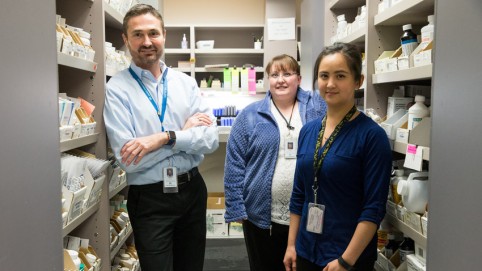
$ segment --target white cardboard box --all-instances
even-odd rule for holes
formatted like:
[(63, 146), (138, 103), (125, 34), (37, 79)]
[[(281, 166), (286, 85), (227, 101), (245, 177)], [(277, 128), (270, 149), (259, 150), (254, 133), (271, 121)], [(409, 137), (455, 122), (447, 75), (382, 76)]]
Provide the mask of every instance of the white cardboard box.
[(225, 204), (224, 193), (210, 193), (208, 196), (207, 208), (206, 217), (206, 225), (207, 231), (206, 235), (209, 237), (224, 237), (228, 235), (228, 225), (225, 221), (224, 217), (225, 211)]
[(398, 128), (408, 120), (408, 114), (405, 109), (399, 109), (398, 111), (389, 118), (380, 124), (381, 126), (385, 131), (389, 139), (394, 140), (396, 136), (396, 132), (397, 128)]
[(410, 271), (426, 271), (426, 267), (425, 263), (426, 262), (412, 254), (408, 255), (407, 256), (407, 261), (406, 259), (407, 265), (407, 270)]
[(403, 109), (408, 110), (407, 105), (414, 101), (413, 97), (388, 97), (387, 112), (387, 118), (389, 118), (400, 109)]

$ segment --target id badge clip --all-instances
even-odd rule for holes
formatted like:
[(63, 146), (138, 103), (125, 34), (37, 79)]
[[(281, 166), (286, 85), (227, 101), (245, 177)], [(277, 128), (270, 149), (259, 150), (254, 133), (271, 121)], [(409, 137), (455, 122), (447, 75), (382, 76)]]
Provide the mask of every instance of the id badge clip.
[(297, 154), (297, 138), (294, 138), (290, 136), (286, 136), (285, 139), (285, 158), (288, 159), (295, 159)]
[(314, 203), (309, 203), (308, 208), (308, 212), (306, 230), (313, 233), (322, 234), (323, 230), (323, 226), (325, 207), (326, 206)]
[(178, 187), (177, 172), (177, 168), (175, 167), (167, 167), (163, 169), (164, 182), (163, 180), (163, 192), (166, 193), (178, 193)]

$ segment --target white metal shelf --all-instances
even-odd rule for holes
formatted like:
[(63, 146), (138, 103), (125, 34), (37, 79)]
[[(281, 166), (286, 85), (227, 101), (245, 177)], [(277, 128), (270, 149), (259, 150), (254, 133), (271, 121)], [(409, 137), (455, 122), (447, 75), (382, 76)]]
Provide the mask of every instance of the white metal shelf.
[(414, 242), (421, 246), (421, 247), (426, 248), (427, 246), (427, 238), (420, 233), (416, 231), (408, 225), (402, 221), (401, 221), (397, 218), (389, 214), (386, 214), (385, 219), (392, 225), (396, 228), (401, 231), (407, 236), (414, 240)]
[(242, 235), (238, 235), (240, 236), (207, 236), (206, 239), (217, 239), (215, 240), (224, 239), (244, 239), (244, 236)]
[(164, 53), (167, 54), (189, 54), (191, 53), (191, 49), (187, 49), (173, 48), (165, 48)]
[[(394, 144), (393, 151), (398, 152), (396, 153), (406, 154), (407, 145), (409, 144), (395, 141)], [(429, 161), (430, 157), (430, 149), (427, 147), (426, 147), (423, 153), (422, 159), (428, 161)]]
[(434, 0), (403, 0), (379, 14), (374, 16), (374, 22), (375, 26), (383, 25), (386, 26), (390, 25), (417, 24), (428, 24), (427, 16), (434, 13)]
[(331, 0), (329, 3), (329, 8), (333, 10), (334, 9), (341, 9), (356, 8), (366, 4), (366, 1), (364, 0)]
[[(219, 142), (227, 142), (231, 131), (231, 127), (225, 127), (225, 129), (221, 130), (218, 131), (219, 137)], [(219, 130), (219, 127), (218, 128)]]
[(111, 199), (127, 186), (127, 181), (126, 181), (122, 183), (111, 191), (109, 191), (109, 199)]
[(239, 54), (262, 54), (264, 53), (264, 49), (260, 49), (240, 48), (220, 48), (218, 49), (195, 49), (195, 54), (230, 54), (234, 55)]
[(97, 142), (99, 136), (99, 132), (94, 134), (74, 139), (63, 141), (60, 142), (60, 152), (64, 152), (73, 149), (87, 145)]
[(76, 218), (64, 227), (62, 231), (62, 237), (64, 237), (67, 235), (81, 224), (98, 210), (100, 205), (100, 201), (90, 207), (81, 214)]
[(110, 260), (112, 261), (117, 253), (126, 241), (129, 238), (133, 231), (131, 225), (128, 229), (128, 231), (122, 239), (120, 239), (117, 245), (110, 253)]
[[(220, 96), (227, 95), (232, 96), (230, 95), (247, 96), (254, 96), (256, 95), (252, 95), (246, 94), (240, 91), (237, 93), (233, 93), (230, 89), (228, 90), (221, 88), (200, 88), (202, 96), (207, 96), (205, 97), (212, 96), (216, 96), (214, 95)], [(256, 90), (256, 94), (262, 94), (267, 93), (265, 92), (267, 91), (262, 88), (257, 88)]]
[(110, 4), (104, 2), (103, 4), (105, 13), (105, 25), (112, 28), (118, 29), (122, 29), (123, 19), (124, 16), (118, 11), (113, 8)]
[[(224, 68), (210, 68), (200, 67), (196, 67), (195, 70), (195, 72), (223, 72), (224, 70)], [(264, 72), (264, 68), (262, 67), (254, 67), (255, 71), (258, 72)]]
[(415, 67), (403, 70), (381, 73), (372, 75), (372, 83), (377, 84), (397, 82), (430, 79), (432, 76), (432, 64), (423, 66)]
[(343, 38), (339, 40), (340, 42), (349, 43), (357, 43), (355, 44), (362, 43), (363, 43), (364, 46), (366, 34), (367, 28), (365, 27), (363, 28), (361, 28)]
[(66, 54), (61, 52), (57, 52), (57, 62), (60, 66), (61, 65), (74, 68), (91, 72), (96, 72), (97, 68), (97, 63), (84, 59), (72, 56)]

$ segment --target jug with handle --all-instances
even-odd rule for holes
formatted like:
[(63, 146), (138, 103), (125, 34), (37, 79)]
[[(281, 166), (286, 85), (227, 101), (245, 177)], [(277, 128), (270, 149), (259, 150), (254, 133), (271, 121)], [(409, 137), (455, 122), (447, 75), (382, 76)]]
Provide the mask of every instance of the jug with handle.
[(425, 210), (426, 206), (428, 202), (428, 172), (416, 172), (410, 174), (407, 180), (400, 180), (397, 187), (397, 191), (402, 197), (402, 201), (404, 205), (408, 211), (423, 214)]

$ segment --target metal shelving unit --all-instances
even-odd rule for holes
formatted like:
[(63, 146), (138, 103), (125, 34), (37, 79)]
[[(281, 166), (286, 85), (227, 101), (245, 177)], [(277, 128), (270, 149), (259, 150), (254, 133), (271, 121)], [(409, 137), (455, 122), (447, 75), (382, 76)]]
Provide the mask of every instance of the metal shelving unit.
[(63, 141), (60, 142), (60, 152), (64, 152), (73, 149), (92, 144), (96, 143), (99, 137), (100, 133), (96, 133), (94, 134), (74, 139)]

